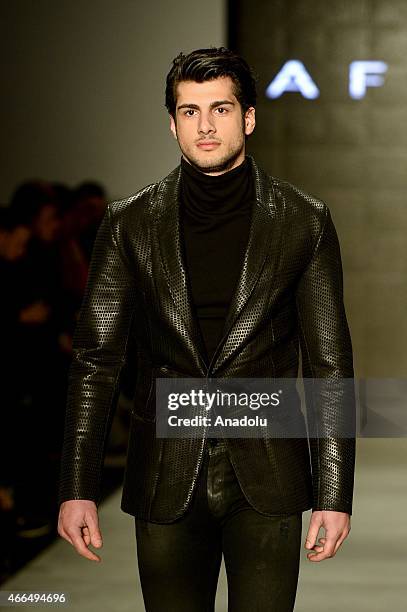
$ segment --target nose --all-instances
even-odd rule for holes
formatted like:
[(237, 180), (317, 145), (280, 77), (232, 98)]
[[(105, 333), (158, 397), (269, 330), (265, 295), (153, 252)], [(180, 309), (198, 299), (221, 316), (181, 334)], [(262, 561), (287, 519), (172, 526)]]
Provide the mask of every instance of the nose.
[(198, 126), (198, 132), (203, 135), (204, 135), (216, 132), (216, 129), (214, 124), (213, 119), (210, 114), (211, 113), (201, 113), (200, 116)]

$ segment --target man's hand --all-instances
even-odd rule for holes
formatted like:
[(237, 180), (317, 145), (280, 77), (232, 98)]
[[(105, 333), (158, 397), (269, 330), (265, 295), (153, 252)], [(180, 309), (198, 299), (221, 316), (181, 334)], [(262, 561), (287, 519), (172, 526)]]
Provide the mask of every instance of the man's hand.
[(96, 504), (90, 500), (69, 500), (62, 503), (60, 507), (58, 522), (58, 531), (59, 535), (68, 541), (76, 550), (81, 555), (91, 560), (100, 562), (101, 558), (89, 549), (89, 544), (99, 549), (103, 544), (98, 522), (98, 517)]
[[(348, 535), (351, 529), (350, 522), (350, 514), (342, 512), (322, 510), (312, 512), (310, 523), (305, 544), (305, 548), (315, 551), (314, 553), (309, 553), (307, 557), (309, 561), (317, 562), (334, 556), (342, 543)], [(325, 529), (325, 537), (319, 538), (320, 545), (316, 544), (318, 533), (321, 526)]]

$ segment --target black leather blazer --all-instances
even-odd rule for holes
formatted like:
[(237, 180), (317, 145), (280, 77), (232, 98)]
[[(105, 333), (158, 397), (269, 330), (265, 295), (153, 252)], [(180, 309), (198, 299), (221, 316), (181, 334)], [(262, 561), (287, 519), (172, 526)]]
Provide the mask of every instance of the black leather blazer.
[[(244, 262), (226, 320), (224, 334), (209, 364), (205, 360), (201, 335), (191, 305), (191, 295), (180, 243), (179, 202), (180, 165), (161, 181), (148, 186), (129, 198), (110, 203), (101, 223), (92, 254), (88, 282), (74, 336), (70, 371), (60, 481), (59, 502), (71, 499), (89, 499), (99, 503), (105, 447), (120, 387), (120, 375), (125, 364), (135, 376), (135, 390), (121, 507), (124, 512), (151, 521), (170, 522), (181, 516), (189, 505), (207, 442), (205, 436), (193, 439), (167, 439), (155, 437), (155, 378), (168, 376), (219, 377), (298, 377), (300, 347), (304, 377), (336, 379), (353, 377), (352, 347), (344, 308), (340, 248), (327, 204), (289, 183), (266, 174), (250, 156), (256, 192)], [(230, 458), (246, 498), (260, 513), (283, 514), (303, 511), (310, 508), (352, 512), (355, 453), (355, 438), (226, 439)], [(335, 408), (328, 399), (319, 405), (319, 418), (328, 425)], [(353, 393), (340, 408), (353, 415), (356, 406)]]

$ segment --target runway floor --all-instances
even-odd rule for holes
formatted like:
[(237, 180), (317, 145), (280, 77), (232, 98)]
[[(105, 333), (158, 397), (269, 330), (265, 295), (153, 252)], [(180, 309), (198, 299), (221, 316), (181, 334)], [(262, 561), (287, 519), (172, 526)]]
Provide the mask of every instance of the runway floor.
[[(357, 447), (357, 465), (353, 514), (350, 533), (335, 557), (313, 564), (306, 559), (307, 550), (303, 547), (295, 612), (404, 612), (406, 608), (407, 588), (407, 439), (359, 439)], [(83, 612), (143, 612), (144, 608), (137, 568), (134, 520), (120, 510), (120, 490), (106, 500), (100, 509), (100, 522), (105, 544), (101, 552), (103, 560), (99, 565), (78, 556), (70, 545), (60, 539), (0, 587), (4, 591), (65, 592), (70, 602), (61, 609)], [(218, 585), (216, 612), (227, 612), (227, 584), (223, 562)], [(303, 543), (308, 529), (310, 511), (303, 513)], [(38, 610), (50, 610), (44, 606), (30, 606)]]

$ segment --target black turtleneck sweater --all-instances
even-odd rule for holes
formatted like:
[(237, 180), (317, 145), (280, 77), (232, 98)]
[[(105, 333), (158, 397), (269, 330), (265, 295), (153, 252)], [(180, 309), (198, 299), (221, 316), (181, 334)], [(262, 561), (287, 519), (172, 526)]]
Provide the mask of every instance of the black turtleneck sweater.
[(193, 304), (207, 352), (208, 363), (223, 335), (223, 330), (230, 303), (240, 274), (249, 235), (251, 212), (255, 196), (250, 160), (246, 157), (239, 166), (223, 174), (214, 176), (208, 175), (196, 169), (181, 157), (181, 174), (180, 209), (181, 233), (186, 267), (191, 289)]

